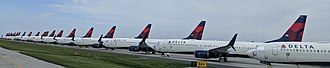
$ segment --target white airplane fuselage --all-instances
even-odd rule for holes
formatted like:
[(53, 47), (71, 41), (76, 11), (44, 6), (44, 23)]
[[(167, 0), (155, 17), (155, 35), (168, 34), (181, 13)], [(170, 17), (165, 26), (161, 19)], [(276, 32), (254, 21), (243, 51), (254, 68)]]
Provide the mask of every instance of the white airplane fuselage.
[(329, 63), (330, 61), (330, 43), (323, 43), (305, 42), (278, 42), (276, 43), (265, 43), (261, 46), (260, 46), (256, 49), (251, 50), (246, 53), (249, 55), (249, 56), (261, 61), (270, 62), (289, 63)]
[(68, 44), (73, 43), (73, 41), (71, 37), (60, 37), (55, 39), (58, 40), (56, 42), (60, 44), (64, 44), (62, 45), (66, 44), (64, 45)]
[(57, 41), (53, 39), (55, 37), (43, 37), (42, 41), (46, 43), (49, 43)]
[[(102, 40), (105, 47), (114, 48), (127, 48), (131, 46), (138, 46), (142, 39), (128, 38), (106, 38), (102, 39)], [(148, 46), (152, 46), (152, 47), (158, 43), (158, 42), (162, 40), (163, 39), (147, 39), (146, 42)]]
[(98, 45), (99, 44), (98, 39), (94, 38), (75, 38), (75, 41), (72, 42), (77, 45), (85, 46)]
[[(155, 50), (160, 52), (177, 53), (181, 53), (179, 52), (186, 53), (193, 53), (197, 50), (208, 50), (220, 47), (225, 46), (228, 44), (228, 41), (220, 41), (202, 40), (166, 40), (161, 42), (160, 43), (160, 44), (155, 46)], [(228, 49), (228, 50), (230, 54), (237, 54), (246, 55), (246, 52), (252, 49), (256, 48), (257, 44), (256, 46), (257, 43), (247, 42), (236, 42), (234, 46), (236, 49), (236, 51), (235, 52), (232, 48)]]

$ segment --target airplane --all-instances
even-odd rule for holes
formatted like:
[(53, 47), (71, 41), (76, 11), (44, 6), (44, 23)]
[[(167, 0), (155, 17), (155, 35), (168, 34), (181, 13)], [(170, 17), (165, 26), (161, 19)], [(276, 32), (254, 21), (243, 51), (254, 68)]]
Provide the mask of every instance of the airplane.
[(41, 36), (38, 36), (34, 37), (33, 41), (36, 43), (41, 43), (42, 42), (42, 38), (45, 36), (48, 36), (49, 31), (45, 31)]
[(266, 64), (270, 66), (268, 67), (271, 67), (271, 63), (275, 63), (294, 64), (299, 64), (318, 65), (329, 66), (330, 62), (330, 43), (314, 42), (276, 42), (274, 43), (270, 43), (258, 44), (262, 46), (257, 47), (259, 48), (253, 49), (247, 52), (247, 55), (251, 57), (260, 61), (260, 63)]
[(62, 37), (63, 30), (62, 30), (57, 34), (59, 35), (55, 35), (56, 30), (55, 30), (48, 36), (50, 37), (44, 37), (42, 38), (44, 43), (49, 44), (56, 44), (55, 41), (56, 41), (55, 38), (58, 37)]
[(19, 36), (17, 36), (13, 39), (19, 41), (21, 40), (24, 35), (25, 37), (26, 32), (22, 32), (24, 33), (20, 36), (19, 37), (20, 32), (18, 35)]
[[(140, 33), (141, 34), (134, 38), (108, 38), (102, 39), (102, 37), (100, 37), (98, 41), (100, 46), (102, 46), (106, 48), (107, 49), (112, 49), (110, 50), (119, 49), (126, 49), (133, 43), (137, 43), (144, 37), (148, 37), (150, 31), (151, 25), (152, 24), (148, 24), (144, 30)], [(114, 32), (113, 30), (112, 37), (114, 33)]]
[(43, 37), (42, 35), (41, 40), (42, 43), (46, 43), (46, 44), (48, 43), (44, 41), (49, 40), (53, 40), (53, 38), (55, 35), (56, 30), (53, 30), (47, 38), (47, 36)]
[[(100, 48), (105, 46), (99, 46), (99, 39), (97, 38), (92, 38), (88, 37), (90, 38), (83, 38), (75, 39), (75, 41), (73, 42), (75, 45), (82, 46), (87, 46), (85, 47), (92, 46), (94, 48)], [(108, 32), (106, 36), (102, 37), (103, 35), (100, 37), (105, 38), (113, 38), (114, 33), (116, 28), (116, 26), (113, 26)]]
[(113, 38), (116, 28), (116, 26), (113, 26), (108, 32), (106, 35), (106, 36), (103, 37), (103, 34), (101, 35), (99, 39), (95, 39), (95, 38), (89, 40), (93, 43), (97, 43), (99, 44), (95, 44), (91, 47), (96, 48), (105, 48), (106, 50), (110, 49), (103, 45), (103, 43), (102, 38), (105, 38), (103, 40), (108, 40)]
[(31, 36), (28, 38), (27, 39), (28, 42), (33, 42), (33, 39), (39, 36), (40, 32), (38, 32), (33, 36)]
[(32, 34), (32, 32), (28, 32), (30, 33), (26, 36), (22, 36), (21, 41), (27, 41), (28, 39)]
[[(86, 46), (82, 44), (79, 43), (89, 42), (90, 41), (85, 41), (85, 39), (91, 39), (92, 34), (94, 29), (94, 27), (91, 27), (89, 30), (83, 37), (79, 38), (74, 38), (73, 36), (72, 40), (73, 38), (72, 43), (71, 41), (69, 45), (72, 46), (80, 46), (78, 47)], [(86, 47), (88, 47), (87, 44)], [(94, 43), (97, 44), (99, 43)]]
[[(147, 53), (152, 52), (152, 54), (155, 54), (156, 50), (155, 50), (151, 47), (157, 44), (157, 42), (159, 42), (167, 39), (148, 39), (145, 44), (140, 44), (140, 42), (137, 46), (135, 45), (129, 47), (129, 51), (136, 51), (134, 52), (142, 51)], [(206, 21), (201, 21), (198, 25), (192, 32), (188, 37), (181, 39), (171, 39), (174, 40), (189, 40), (193, 39), (200, 40), (202, 39), (204, 29)], [(147, 45), (148, 43), (149, 45), (149, 46)], [(140, 41), (139, 39), (138, 41)]]
[(205, 59), (212, 58), (219, 58), (219, 61), (223, 62), (227, 62), (227, 57), (250, 57), (245, 53), (248, 51), (252, 49), (254, 49), (258, 46), (261, 46), (258, 44), (277, 42), (301, 42), (303, 34), (304, 29), (304, 25), (306, 21), (307, 15), (300, 15), (299, 17), (294, 23), (281, 38), (274, 40), (273, 40), (266, 42), (236, 42), (234, 47), (229, 49), (221, 49), (226, 42), (227, 41), (220, 41), (200, 40), (173, 40), (171, 39), (158, 42), (156, 45), (147, 45), (155, 50), (160, 53), (162, 53), (162, 57), (165, 53), (187, 53), (194, 54), (195, 58), (207, 58)]
[(75, 35), (76, 29), (74, 28), (70, 33), (68, 36), (64, 37), (57, 37), (53, 38), (55, 39), (55, 43), (54, 41), (55, 44), (68, 45), (72, 42), (73, 42)]

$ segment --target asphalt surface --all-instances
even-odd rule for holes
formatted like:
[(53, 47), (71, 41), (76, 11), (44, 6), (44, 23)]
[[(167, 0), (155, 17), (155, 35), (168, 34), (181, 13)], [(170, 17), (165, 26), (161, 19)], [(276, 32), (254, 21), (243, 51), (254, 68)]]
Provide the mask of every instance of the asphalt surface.
[[(229, 57), (228, 59), (228, 62), (220, 62), (216, 61), (218, 60), (217, 58), (209, 59), (204, 59), (196, 58), (192, 55), (188, 54), (170, 54), (170, 57), (164, 57), (159, 54), (146, 54), (143, 52), (133, 52), (129, 51), (126, 49), (106, 50), (102, 48), (93, 48), (91, 47), (87, 48), (83, 47), (81, 48), (77, 46), (65, 46), (50, 44), (50, 46), (62, 47), (71, 48), (75, 48), (79, 49), (90, 50), (99, 51), (116, 53), (125, 54), (136, 55), (143, 58), (154, 58), (176, 60), (185, 63), (190, 64), (191, 61), (205, 61), (208, 63), (208, 67), (211, 68), (267, 68), (268, 66), (264, 64), (258, 63), (260, 62), (256, 60), (251, 58)], [(14, 59), (22, 59), (22, 57), (15, 57), (15, 55), (9, 55), (5, 54), (5, 56), (3, 56), (3, 55), (2, 49), (3, 50), (5, 49), (0, 48), (0, 63), (1, 67), (0, 68), (4, 67), (5, 68), (21, 68), (19, 67), (28, 68), (61, 68), (61, 66), (56, 65), (42, 61), (36, 59), (31, 57), (29, 58), (23, 58), (27, 60), (18, 60), (14, 61), (14, 63), (11, 62)], [(275, 68), (297, 68), (297, 65), (293, 64), (286, 64), (272, 63), (272, 67)], [(324, 66), (320, 66), (304, 65), (299, 65), (299, 68), (324, 68)], [(32, 61), (36, 63), (22, 63), (24, 62), (27, 62), (28, 59), (30, 62)], [(12, 57), (10, 59), (10, 62), (8, 62), (8, 57)], [(1, 59), (3, 58), (2, 57), (6, 57), (5, 58), (7, 59)], [(6, 53), (10, 53), (11, 52), (3, 52)], [(13, 52), (16, 53), (17, 55), (17, 52)], [(23, 55), (23, 56), (27, 57), (24, 55)], [(6, 50), (9, 51), (11, 50)], [(41, 65), (43, 66), (38, 66)], [(330, 67), (325, 67), (328, 68)]]
[[(205, 61), (208, 63), (208, 67), (211, 68), (266, 68), (269, 66), (264, 64), (259, 63), (259, 61), (251, 58), (246, 58), (234, 57), (230, 57), (228, 58), (228, 62), (217, 62), (218, 58), (209, 59), (205, 59), (195, 58), (194, 55), (186, 54), (170, 54), (170, 57), (164, 57), (157, 53), (158, 54), (147, 54), (143, 52), (132, 52), (127, 50), (129, 49), (120, 49), (110, 50), (106, 50), (103, 48), (94, 48), (90, 47), (88, 48), (82, 47), (82, 48), (75, 46), (68, 46), (50, 45), (53, 46), (62, 47), (71, 48), (75, 48), (89, 50), (100, 51), (116, 53), (125, 54), (136, 55), (142, 57), (151, 57), (155, 58), (166, 59), (177, 60), (185, 62), (190, 64), (191, 61)], [(297, 68), (297, 65), (293, 64), (286, 64), (272, 63), (272, 67), (275, 68)], [(320, 68), (324, 66), (320, 66), (304, 65), (299, 65), (299, 68)]]
[(34, 58), (26, 55), (21, 54), (18, 52), (6, 49), (0, 47), (0, 68), (64, 68), (64, 67), (50, 63)]

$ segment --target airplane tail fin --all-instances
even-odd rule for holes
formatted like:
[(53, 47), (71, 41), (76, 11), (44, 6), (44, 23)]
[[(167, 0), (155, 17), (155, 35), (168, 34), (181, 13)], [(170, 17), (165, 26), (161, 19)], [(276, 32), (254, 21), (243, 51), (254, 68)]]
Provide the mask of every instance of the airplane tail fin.
[(182, 39), (192, 39), (201, 40), (202, 38), (205, 25), (206, 21), (201, 21), (199, 24), (194, 30), (188, 37)]
[(56, 36), (57, 37), (62, 37), (63, 31), (62, 29)]
[(24, 32), (21, 37), (21, 39), (24, 35), (25, 37), (26, 32)]
[(81, 38), (90, 38), (92, 35), (94, 27), (92, 27), (86, 34), (86, 35)]
[(42, 35), (43, 36), (48, 36), (49, 31), (45, 31)]
[(106, 35), (107, 36), (102, 37), (105, 38), (113, 38), (115, 32), (116, 26), (113, 26)]
[(21, 35), (24, 36), (25, 36), (26, 32), (25, 32)]
[(285, 33), (281, 38), (274, 40), (266, 42), (266, 43), (275, 42), (301, 42), (303, 37), (304, 29), (307, 17), (307, 15), (300, 15), (299, 17), (294, 23)]
[(134, 38), (140, 38), (140, 39), (144, 38), (148, 38), (152, 24), (148, 24), (145, 28), (141, 33), (139, 33), (141, 34)]
[(50, 37), (54, 37), (56, 30), (52, 31), (52, 33), (48, 36)]
[(26, 36), (29, 36), (29, 38), (32, 34), (32, 32), (31, 32)]
[(20, 32), (19, 32), (15, 35), (18, 36), (22, 33)]
[(34, 36), (39, 36), (40, 32), (36, 32), (38, 33)]
[(74, 37), (75, 35), (76, 29), (73, 29), (69, 35), (69, 36), (66, 37)]

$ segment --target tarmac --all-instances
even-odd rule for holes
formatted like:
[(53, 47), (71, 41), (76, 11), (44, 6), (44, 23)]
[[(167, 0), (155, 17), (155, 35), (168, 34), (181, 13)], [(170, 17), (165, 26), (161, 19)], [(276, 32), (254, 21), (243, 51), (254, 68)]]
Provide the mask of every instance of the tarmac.
[[(110, 50), (106, 50), (103, 48), (95, 48), (89, 47), (89, 48), (74, 46), (66, 46), (50, 44), (50, 46), (63, 47), (68, 48), (72, 48), (88, 50), (117, 53), (124, 54), (134, 55), (138, 56), (142, 58), (151, 58), (164, 59), (181, 61), (188, 64), (193, 61), (203, 61), (207, 62), (208, 66), (208, 68), (266, 68), (269, 66), (264, 64), (259, 63), (259, 61), (251, 58), (231, 57), (228, 58), (228, 62), (220, 62), (216, 61), (218, 60), (217, 58), (207, 59), (195, 58), (194, 55), (190, 54), (178, 54), (172, 53), (171, 52), (170, 57), (165, 57), (160, 55), (159, 53), (155, 54), (147, 54), (143, 52), (132, 52), (127, 50), (129, 49), (120, 49)], [(35, 58), (24, 55), (17, 52), (1, 48), (0, 49), (0, 68), (64, 68), (64, 67), (50, 63), (43, 61), (39, 60)], [(272, 63), (272, 68), (330, 68), (328, 67), (311, 65), (300, 65), (298, 66), (294, 64), (288, 64)]]
[(65, 67), (54, 64), (40, 60), (23, 54), (19, 53), (19, 52), (6, 49), (0, 47), (0, 68), (65, 68)]

